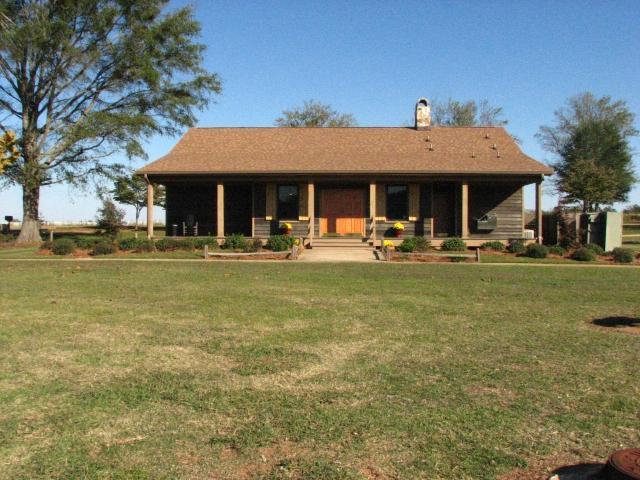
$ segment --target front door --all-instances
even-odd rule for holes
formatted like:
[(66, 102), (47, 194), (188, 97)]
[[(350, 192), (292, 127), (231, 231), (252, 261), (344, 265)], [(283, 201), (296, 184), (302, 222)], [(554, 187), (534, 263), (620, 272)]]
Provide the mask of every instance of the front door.
[(364, 191), (361, 189), (339, 189), (323, 189), (321, 192), (320, 213), (321, 223), (321, 234), (330, 233), (343, 235), (352, 234), (364, 235), (365, 199)]

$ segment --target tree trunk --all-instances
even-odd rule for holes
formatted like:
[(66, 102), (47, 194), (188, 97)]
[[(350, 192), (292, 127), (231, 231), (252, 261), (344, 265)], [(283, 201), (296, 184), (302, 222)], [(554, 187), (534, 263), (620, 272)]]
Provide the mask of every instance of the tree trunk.
[(21, 231), (17, 239), (16, 243), (21, 244), (29, 244), (41, 242), (39, 218), (39, 201), (40, 185), (23, 185), (23, 215)]
[(135, 218), (134, 235), (137, 240), (138, 237), (138, 230), (139, 218), (140, 210), (136, 205), (135, 210)]

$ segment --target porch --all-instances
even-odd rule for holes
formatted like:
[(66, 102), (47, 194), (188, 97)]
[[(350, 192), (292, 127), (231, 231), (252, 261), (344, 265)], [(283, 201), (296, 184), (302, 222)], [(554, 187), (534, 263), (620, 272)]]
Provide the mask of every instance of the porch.
[[(523, 187), (534, 182), (536, 186), (536, 217), (534, 238), (540, 243), (542, 239), (541, 176), (515, 177), (392, 177), (360, 178), (316, 176), (303, 178), (290, 176), (276, 178), (244, 177), (157, 177), (148, 179), (148, 197), (150, 202), (153, 194), (152, 182), (166, 185), (166, 234), (172, 236), (213, 236), (221, 239), (237, 232), (248, 237), (264, 239), (278, 232), (283, 221), (291, 224), (293, 235), (304, 238), (311, 246), (316, 238), (351, 237), (362, 238), (371, 245), (378, 245), (383, 238), (399, 243), (391, 227), (399, 221), (405, 228), (403, 237), (417, 235), (427, 237), (435, 247), (448, 237), (461, 237), (470, 246), (477, 246), (488, 240), (506, 241), (525, 238)], [(148, 237), (153, 237), (153, 208), (147, 208)]]

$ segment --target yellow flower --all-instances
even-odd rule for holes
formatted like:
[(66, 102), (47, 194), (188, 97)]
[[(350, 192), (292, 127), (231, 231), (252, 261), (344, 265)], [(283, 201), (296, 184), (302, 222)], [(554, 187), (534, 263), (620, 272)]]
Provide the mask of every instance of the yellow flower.
[(294, 241), (295, 246), (296, 245), (300, 245), (300, 240), (296, 238)]
[(402, 223), (398, 222), (394, 224), (393, 227), (394, 230), (399, 230), (403, 231), (405, 227), (404, 226)]
[(292, 225), (289, 223), (282, 223), (281, 225), (281, 229), (286, 230), (290, 230), (292, 229)]
[(394, 246), (393, 242), (390, 240), (384, 240), (383, 243), (383, 247), (389, 248), (393, 248)]

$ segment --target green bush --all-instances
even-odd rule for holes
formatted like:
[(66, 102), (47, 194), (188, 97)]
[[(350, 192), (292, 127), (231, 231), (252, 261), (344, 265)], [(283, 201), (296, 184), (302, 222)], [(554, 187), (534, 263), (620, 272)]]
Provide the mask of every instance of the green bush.
[(152, 252), (156, 249), (154, 240), (148, 239), (139, 239), (135, 247), (135, 251), (138, 252)]
[(125, 251), (132, 250), (136, 250), (141, 240), (138, 239), (134, 237), (125, 237), (118, 240), (118, 248)]
[(266, 244), (266, 248), (271, 250), (275, 252), (285, 251), (291, 249), (293, 245), (294, 239), (292, 236), (286, 235), (274, 235), (270, 236)]
[(90, 253), (93, 256), (107, 255), (116, 253), (117, 249), (115, 244), (111, 242), (105, 241), (101, 241), (103, 242), (96, 243), (92, 249)]
[(178, 249), (181, 250), (188, 251), (192, 251), (196, 249), (197, 247), (197, 239), (193, 237), (185, 237), (187, 238), (182, 238), (178, 240)]
[(612, 252), (612, 256), (615, 263), (632, 263), (634, 260), (634, 255), (633, 251), (627, 248), (617, 247), (619, 248), (615, 248)]
[(247, 241), (245, 246), (243, 250), (244, 252), (249, 253), (258, 252), (262, 246), (262, 241), (258, 239), (253, 239), (255, 240)]
[(558, 245), (554, 245), (554, 246), (549, 247), (549, 253), (554, 255), (563, 256), (565, 255), (566, 251), (562, 246)]
[(61, 238), (53, 241), (51, 248), (52, 253), (56, 255), (68, 255), (73, 253), (76, 249), (76, 244), (72, 239), (68, 238)]
[(502, 242), (498, 241), (487, 241), (489, 242), (485, 242), (479, 247), (483, 250), (491, 250), (501, 252), (505, 250), (505, 246)]
[(449, 238), (443, 241), (441, 245), (441, 249), (447, 251), (463, 251), (467, 249), (467, 245), (462, 239), (453, 237), (455, 238)]
[(40, 249), (45, 250), (51, 250), (53, 245), (53, 242), (49, 240), (45, 240), (47, 241), (43, 241), (40, 246)]
[(170, 237), (165, 237), (160, 239), (155, 242), (155, 247), (158, 251), (162, 252), (171, 251), (177, 250), (180, 246), (180, 242), (178, 239)]
[(604, 254), (604, 250), (600, 245), (593, 243), (589, 243), (584, 246), (584, 248), (586, 248), (593, 252), (596, 255), (602, 255)]
[(101, 236), (89, 235), (79, 235), (70, 237), (74, 242), (78, 248), (85, 250), (89, 250), (93, 248), (97, 243), (102, 241), (105, 239)]
[(215, 237), (196, 237), (194, 240), (194, 244), (196, 249), (204, 249), (205, 245), (209, 246), (211, 248), (216, 248), (218, 247), (218, 243)]
[(539, 259), (546, 258), (550, 250), (545, 246), (537, 243), (533, 243), (526, 246), (525, 253), (524, 253), (527, 257)]
[(426, 239), (422, 236), (412, 236), (404, 239), (400, 245), (395, 248), (399, 251), (404, 252), (424, 252), (430, 249), (430, 241)]
[(507, 248), (507, 249), (510, 253), (519, 254), (523, 253), (524, 252), (526, 247), (525, 246), (524, 242), (521, 240), (517, 240), (510, 242), (510, 243)]
[(584, 247), (581, 247), (574, 251), (571, 257), (573, 260), (580, 261), (593, 261), (596, 259), (596, 255), (591, 250)]
[(232, 236), (226, 237), (223, 244), (222, 243), (222, 248), (230, 250), (238, 251), (242, 251), (246, 248), (247, 241), (243, 234), (233, 234)]

